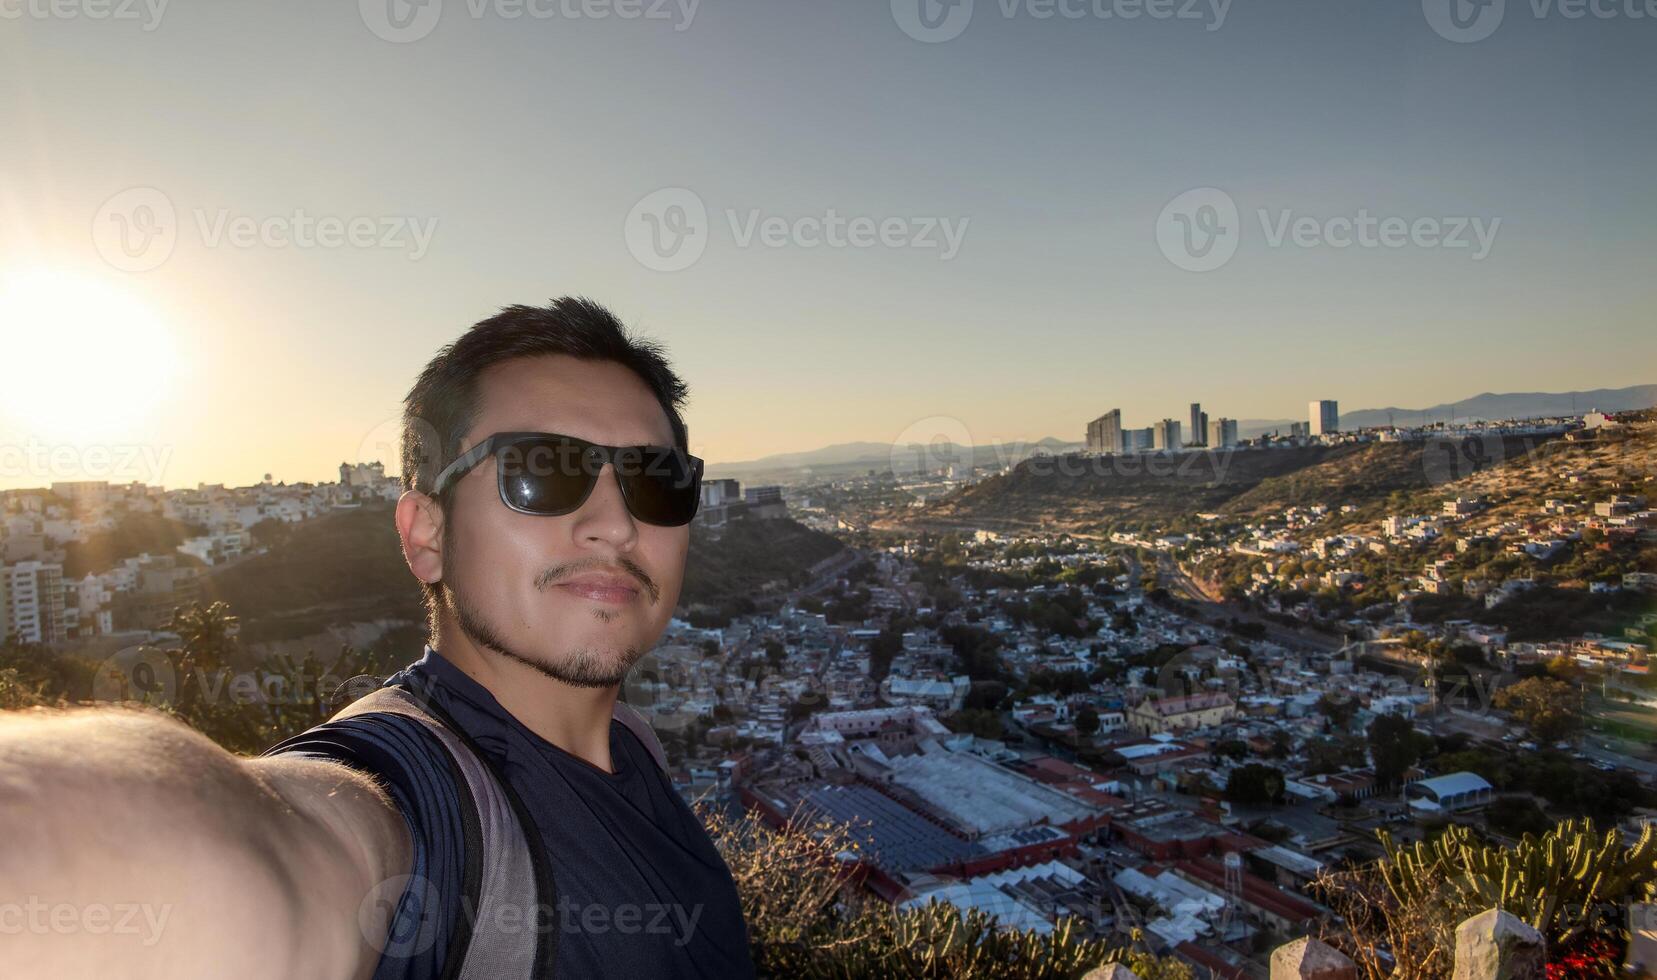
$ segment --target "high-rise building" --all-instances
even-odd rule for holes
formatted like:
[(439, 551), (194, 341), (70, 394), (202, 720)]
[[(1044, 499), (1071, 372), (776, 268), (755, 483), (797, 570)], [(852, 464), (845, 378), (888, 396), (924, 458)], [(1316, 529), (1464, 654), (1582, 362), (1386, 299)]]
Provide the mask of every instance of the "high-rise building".
[(1290, 432), (1289, 434), (1291, 438), (1306, 438), (1309, 434), (1309, 423), (1303, 422), (1292, 422), (1290, 426)]
[(1157, 450), (1178, 450), (1181, 446), (1181, 424), (1177, 420), (1165, 419), (1152, 426), (1152, 449)]
[(67, 637), (61, 565), (28, 561), (0, 567), (0, 577), (5, 580), (0, 592), (5, 599), (0, 613), (0, 633), (31, 643), (63, 643)]
[(1237, 420), (1222, 417), (1209, 422), (1207, 428), (1207, 444), (1209, 448), (1228, 448), (1235, 447), (1239, 441)]
[(1113, 409), (1088, 424), (1086, 445), (1089, 452), (1104, 453), (1119, 453), (1124, 451), (1120, 409)]
[(1189, 405), (1190, 414), (1189, 423), (1190, 440), (1194, 444), (1202, 444), (1207, 431), (1206, 414), (1202, 411), (1200, 403), (1194, 402)]
[(1334, 400), (1319, 400), (1309, 402), (1309, 435), (1316, 436), (1337, 434), (1339, 430), (1339, 420), (1338, 403)]
[(741, 499), (741, 486), (739, 481), (732, 479), (707, 479), (702, 481), (700, 488), (701, 498), (701, 503), (706, 506), (720, 506)]

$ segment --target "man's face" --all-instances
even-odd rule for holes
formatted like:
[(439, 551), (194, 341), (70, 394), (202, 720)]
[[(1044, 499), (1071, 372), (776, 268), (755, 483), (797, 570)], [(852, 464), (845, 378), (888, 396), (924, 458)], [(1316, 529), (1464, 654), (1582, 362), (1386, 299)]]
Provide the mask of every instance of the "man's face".
[[(655, 644), (677, 604), (689, 541), (689, 526), (665, 527), (639, 522), (628, 512), (611, 464), (606, 464), (589, 496), (577, 511), (563, 516), (531, 516), (511, 510), (500, 499), (493, 455), (454, 484), (446, 519), (443, 573), (449, 614), (471, 640), (573, 685), (596, 687), (619, 685), (634, 662)], [(460, 448), (462, 452), (498, 431), (540, 431), (564, 434), (607, 445), (674, 445), (668, 416), (644, 381), (621, 364), (554, 355), (514, 359), (490, 368), (480, 376), (480, 416)]]

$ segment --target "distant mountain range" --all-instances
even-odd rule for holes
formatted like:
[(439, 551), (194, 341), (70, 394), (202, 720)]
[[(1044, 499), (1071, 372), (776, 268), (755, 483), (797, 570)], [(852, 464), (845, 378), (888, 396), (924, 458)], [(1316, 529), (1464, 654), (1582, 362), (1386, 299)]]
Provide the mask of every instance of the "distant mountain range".
[[(1641, 385), (1624, 388), (1566, 392), (1484, 393), (1459, 401), (1418, 409), (1392, 407), (1341, 412), (1340, 421), (1343, 430), (1390, 425), (1416, 426), (1442, 422), (1462, 422), (1559, 416), (1595, 411), (1616, 412), (1657, 407), (1657, 385)], [(1287, 431), (1291, 423), (1306, 419), (1250, 420), (1239, 421), (1240, 435), (1245, 438), (1273, 431)]]
[[(1657, 407), (1657, 384), (1622, 388), (1554, 393), (1483, 393), (1463, 400), (1417, 409), (1391, 407), (1341, 412), (1340, 421), (1343, 430), (1388, 425), (1412, 426), (1444, 422), (1557, 416), (1597, 410), (1611, 412)], [(915, 450), (894, 449), (891, 443), (860, 441), (832, 445), (813, 450), (772, 455), (749, 461), (710, 464), (707, 474), (712, 478), (734, 478), (746, 481), (790, 482), (804, 478), (832, 478), (849, 476), (869, 470), (895, 469), (899, 473), (914, 472)], [(949, 458), (970, 459), (979, 464), (992, 461), (1015, 462), (1036, 451), (1063, 452), (1082, 448), (1082, 441), (1050, 437), (1027, 443), (1013, 442), (975, 446), (969, 451), (952, 443), (936, 444), (923, 454), (934, 465)], [(1274, 431), (1287, 433), (1292, 423), (1306, 419), (1239, 419), (1239, 436), (1247, 438)]]

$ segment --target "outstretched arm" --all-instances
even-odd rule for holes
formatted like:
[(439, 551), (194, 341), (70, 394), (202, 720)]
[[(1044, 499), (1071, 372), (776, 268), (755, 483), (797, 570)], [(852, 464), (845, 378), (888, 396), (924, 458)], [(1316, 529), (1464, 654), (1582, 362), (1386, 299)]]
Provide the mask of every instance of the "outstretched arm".
[(383, 884), (409, 871), (411, 845), (404, 819), (371, 779), (335, 762), (297, 758), (242, 759), (174, 720), (148, 712), (105, 708), (58, 712), (0, 713), (0, 973), (6, 976), (176, 978), (360, 978), (372, 974), (384, 936), (364, 935), (365, 904), (397, 900)]

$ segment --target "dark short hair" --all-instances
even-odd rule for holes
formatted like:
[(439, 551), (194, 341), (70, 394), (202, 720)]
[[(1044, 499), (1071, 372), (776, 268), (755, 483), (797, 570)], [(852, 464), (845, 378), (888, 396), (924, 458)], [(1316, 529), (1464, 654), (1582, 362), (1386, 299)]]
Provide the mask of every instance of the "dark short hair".
[[(630, 369), (646, 383), (667, 416), (676, 447), (688, 451), (687, 429), (679, 410), (689, 390), (669, 365), (661, 345), (630, 333), (608, 309), (585, 297), (562, 297), (541, 308), (514, 304), (473, 326), (453, 342), (440, 349), (419, 375), (404, 401), (401, 461), (403, 488), (430, 494), (437, 475), (460, 454), (463, 440), (476, 423), (480, 408), (479, 377), (490, 366), (519, 358), (562, 354), (584, 360), (616, 362)], [(435, 630), (437, 603), (442, 594), (442, 584), (423, 586)]]

